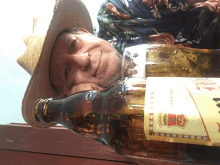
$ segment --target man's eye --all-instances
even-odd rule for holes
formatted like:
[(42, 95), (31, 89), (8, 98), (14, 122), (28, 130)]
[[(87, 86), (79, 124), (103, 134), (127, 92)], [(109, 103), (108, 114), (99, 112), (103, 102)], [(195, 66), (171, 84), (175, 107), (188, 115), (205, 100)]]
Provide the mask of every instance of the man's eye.
[(69, 74), (69, 70), (67, 69), (65, 69), (65, 78), (67, 81)]
[(71, 47), (74, 48), (77, 46), (77, 40), (73, 40), (72, 44), (71, 42)]

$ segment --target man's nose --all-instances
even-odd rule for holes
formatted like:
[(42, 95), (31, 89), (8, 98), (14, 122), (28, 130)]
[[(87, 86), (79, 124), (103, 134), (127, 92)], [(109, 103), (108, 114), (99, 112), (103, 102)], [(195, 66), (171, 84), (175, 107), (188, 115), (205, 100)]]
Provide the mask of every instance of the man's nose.
[(86, 69), (86, 65), (87, 67), (90, 63), (91, 62), (88, 52), (87, 53), (83, 53), (76, 55), (72, 56), (73, 60), (79, 65), (81, 70), (85, 70)]

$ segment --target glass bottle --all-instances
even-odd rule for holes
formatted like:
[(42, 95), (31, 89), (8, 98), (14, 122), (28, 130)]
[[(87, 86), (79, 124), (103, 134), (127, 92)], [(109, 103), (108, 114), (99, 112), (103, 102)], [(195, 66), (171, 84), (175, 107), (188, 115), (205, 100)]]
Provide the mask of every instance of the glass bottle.
[(81, 135), (101, 139), (110, 146), (118, 153), (130, 157), (154, 158), (185, 162), (201, 163), (205, 161), (215, 162), (220, 161), (218, 157), (220, 153), (220, 138), (219, 134), (220, 126), (220, 116), (219, 112), (220, 98), (219, 94), (220, 86), (220, 79), (216, 78), (209, 79), (205, 78), (126, 78), (119, 81), (109, 88), (102, 92), (91, 91), (74, 94), (64, 99), (57, 100), (51, 99), (39, 99), (36, 103), (34, 110), (34, 114), (37, 121), (49, 123), (58, 123), (64, 126), (70, 130)]
[(198, 49), (169, 45), (143, 44), (126, 48), (123, 55), (123, 68), (127, 69), (126, 71), (122, 70), (122, 75), (130, 77), (220, 77), (220, 49)]

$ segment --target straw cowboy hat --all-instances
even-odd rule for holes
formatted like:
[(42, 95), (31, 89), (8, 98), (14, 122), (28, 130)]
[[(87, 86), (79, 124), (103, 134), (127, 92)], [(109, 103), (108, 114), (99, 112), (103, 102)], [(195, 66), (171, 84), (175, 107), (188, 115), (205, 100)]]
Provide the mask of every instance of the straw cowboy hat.
[(42, 98), (52, 98), (56, 96), (56, 94), (51, 85), (49, 79), (49, 64), (51, 51), (54, 43), (57, 36), (62, 30), (75, 27), (88, 29), (86, 30), (93, 34), (93, 29), (91, 19), (87, 9), (84, 4), (81, 0), (56, 0), (55, 4), (53, 17), (47, 32), (47, 34), (40, 34), (27, 37), (24, 38), (24, 41), (27, 46), (27, 50), (22, 56), (17, 59), (18, 64), (22, 66), (28, 73), (32, 75), (31, 79), (26, 90), (22, 103), (22, 114), (25, 121), (32, 126), (40, 128), (45, 128), (50, 127), (55, 125), (35, 121), (33, 113), (33, 108), (35, 103), (37, 99)]

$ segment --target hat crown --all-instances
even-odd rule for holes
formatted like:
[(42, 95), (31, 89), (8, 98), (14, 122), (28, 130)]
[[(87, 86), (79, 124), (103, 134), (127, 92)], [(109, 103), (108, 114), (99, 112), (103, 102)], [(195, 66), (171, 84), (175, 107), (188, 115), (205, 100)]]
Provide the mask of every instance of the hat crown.
[(27, 47), (25, 53), (19, 57), (17, 59), (18, 64), (23, 68), (31, 75), (32, 75), (35, 69), (39, 59), (42, 49), (45, 38), (45, 34), (32, 34), (34, 35), (25, 36), (23, 39), (23, 40)]

